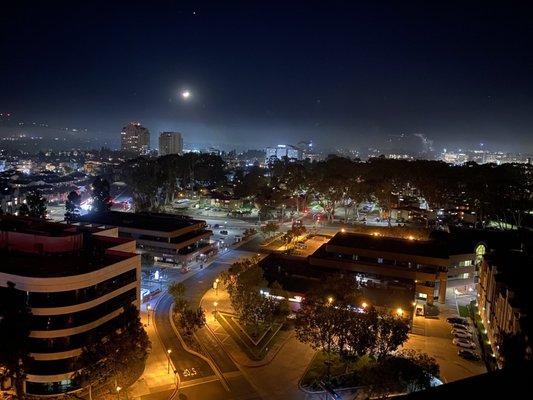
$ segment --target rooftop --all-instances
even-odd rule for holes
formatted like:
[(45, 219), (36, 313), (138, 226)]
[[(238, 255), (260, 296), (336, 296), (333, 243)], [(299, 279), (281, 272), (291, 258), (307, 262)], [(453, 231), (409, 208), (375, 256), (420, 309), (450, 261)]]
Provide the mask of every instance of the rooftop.
[(187, 216), (159, 213), (150, 213), (146, 212), (140, 213), (130, 213), (113, 211), (102, 213), (93, 213), (78, 217), (77, 220), (80, 222), (92, 223), (118, 227), (156, 231), (167, 232), (171, 232), (196, 225), (201, 224), (205, 225), (205, 221), (193, 219)]
[(120, 238), (113, 236), (116, 231), (107, 232), (101, 229), (53, 222), (39, 219), (9, 216), (1, 216), (0, 224), (0, 272), (22, 276), (41, 277), (55, 277), (77, 275), (100, 269), (137, 255), (128, 252), (128, 244), (133, 244), (133, 240)]
[(380, 252), (397, 253), (445, 259), (448, 258), (448, 252), (446, 246), (436, 241), (413, 240), (375, 235), (371, 235), (347, 232), (338, 232), (326, 245), (326, 251), (331, 246), (345, 247), (355, 249), (365, 249)]
[(71, 225), (40, 219), (19, 217), (8, 215), (2, 215), (0, 218), (0, 231), (7, 231), (51, 237), (63, 237), (78, 234), (85, 232), (94, 233), (100, 231), (96, 228)]

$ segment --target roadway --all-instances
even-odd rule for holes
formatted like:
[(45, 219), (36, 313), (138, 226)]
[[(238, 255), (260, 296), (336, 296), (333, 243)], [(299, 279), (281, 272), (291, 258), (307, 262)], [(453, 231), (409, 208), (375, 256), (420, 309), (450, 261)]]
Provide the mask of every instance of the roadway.
[[(165, 293), (157, 304), (154, 314), (154, 318), (158, 334), (165, 349), (171, 349), (170, 358), (172, 364), (170, 368), (175, 370), (179, 377), (180, 387), (178, 394), (169, 392), (168, 397), (161, 393), (143, 396), (143, 400), (167, 399), (174, 395), (172, 399), (186, 400), (215, 399), (226, 399), (245, 400), (260, 399), (259, 395), (250, 383), (244, 374), (219, 344), (205, 326), (196, 333), (207, 357), (196, 355), (187, 351), (177, 336), (169, 318), (172, 301), (172, 297)], [(193, 307), (198, 306), (203, 295), (212, 285), (214, 280), (238, 258), (251, 256), (253, 253), (236, 249), (232, 249), (220, 255), (210, 266), (198, 271), (197, 273), (183, 281), (187, 289), (187, 298)], [(213, 316), (205, 316), (209, 318)]]

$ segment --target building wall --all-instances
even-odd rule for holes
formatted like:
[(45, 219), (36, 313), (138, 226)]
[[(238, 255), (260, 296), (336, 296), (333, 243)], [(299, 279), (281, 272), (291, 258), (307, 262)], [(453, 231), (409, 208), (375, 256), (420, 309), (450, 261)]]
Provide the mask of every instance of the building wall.
[(485, 259), (481, 263), (479, 271), (479, 280), (477, 289), (478, 295), (478, 307), (483, 324), (487, 332), (493, 352), (498, 359), (499, 355), (497, 344), (502, 333), (517, 334), (521, 331), (519, 322), (522, 315), (519, 308), (514, 308), (512, 304), (513, 294), (505, 285), (498, 281), (498, 268)]
[(177, 132), (161, 132), (159, 139), (159, 155), (162, 156), (172, 154), (182, 154), (183, 150), (183, 139), (181, 133)]
[(137, 123), (131, 123), (124, 127), (121, 133), (121, 147), (122, 151), (134, 152), (140, 154), (147, 153), (150, 147), (150, 135), (149, 130)]
[[(82, 348), (92, 340), (98, 340), (112, 330), (120, 327), (118, 317), (123, 311), (123, 307), (128, 304), (140, 305), (140, 289), (141, 269), (140, 256), (129, 252), (135, 249), (135, 242), (117, 238), (100, 236), (99, 240), (108, 239), (110, 246), (106, 252), (120, 257), (116, 262), (93, 271), (76, 275), (47, 277), (41, 273), (39, 276), (26, 276), (0, 272), (0, 287), (7, 287), (8, 282), (14, 282), (16, 290), (22, 291), (32, 312), (32, 325), (30, 335), (30, 352), (33, 359), (28, 369), (25, 388), (27, 393), (38, 395), (52, 395), (51, 390), (55, 390), (59, 393), (77, 390), (72, 380), (75, 373), (79, 368)], [(50, 241), (57, 238), (58, 243), (69, 243), (66, 237), (43, 237)], [(101, 235), (117, 234), (115, 229), (107, 232), (100, 232)]]

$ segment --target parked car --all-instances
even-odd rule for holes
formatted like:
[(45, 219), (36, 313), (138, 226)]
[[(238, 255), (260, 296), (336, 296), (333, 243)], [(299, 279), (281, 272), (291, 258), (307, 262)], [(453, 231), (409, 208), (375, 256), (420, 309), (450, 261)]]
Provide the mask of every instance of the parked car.
[(476, 347), (474, 343), (472, 341), (465, 339), (458, 338), (454, 338), (452, 342), (456, 345), (460, 347), (471, 349)]
[(469, 327), (467, 325), (457, 324), (452, 324), (452, 329), (465, 331), (469, 331)]
[(213, 228), (219, 228), (220, 226), (218, 223), (216, 224), (215, 225), (214, 223)]
[(448, 323), (455, 324), (468, 325), (468, 319), (463, 317), (451, 317), (447, 318), (447, 320)]
[(459, 350), (458, 351), (458, 355), (463, 358), (474, 361), (478, 361), (481, 359), (480, 355), (476, 352), (471, 350), (465, 349), (461, 349)]
[(226, 230), (221, 230), (219, 233), (222, 235), (228, 235), (228, 231)]
[(468, 332), (457, 330), (452, 330), (452, 334), (457, 338), (468, 339), (472, 339), (472, 335)]

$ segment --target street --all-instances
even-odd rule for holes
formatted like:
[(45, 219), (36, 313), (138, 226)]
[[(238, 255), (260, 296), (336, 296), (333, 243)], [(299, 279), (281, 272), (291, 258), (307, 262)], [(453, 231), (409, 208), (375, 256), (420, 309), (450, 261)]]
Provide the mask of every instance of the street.
[[(171, 368), (177, 372), (181, 383), (177, 399), (259, 399), (260, 397), (239, 368), (225, 352), (221, 349), (206, 328), (199, 330), (197, 334), (201, 342), (205, 345), (208, 358), (192, 353), (185, 348), (177, 336), (169, 318), (172, 299), (166, 292), (157, 303), (154, 318), (158, 334), (165, 349), (170, 349)], [(192, 276), (182, 281), (187, 286), (187, 297), (193, 307), (198, 306), (202, 296), (212, 285), (217, 276), (239, 258), (248, 257), (254, 254), (245, 251), (232, 249), (220, 255), (209, 267), (199, 270)], [(141, 398), (148, 400), (160, 399), (160, 393), (145, 395)]]

